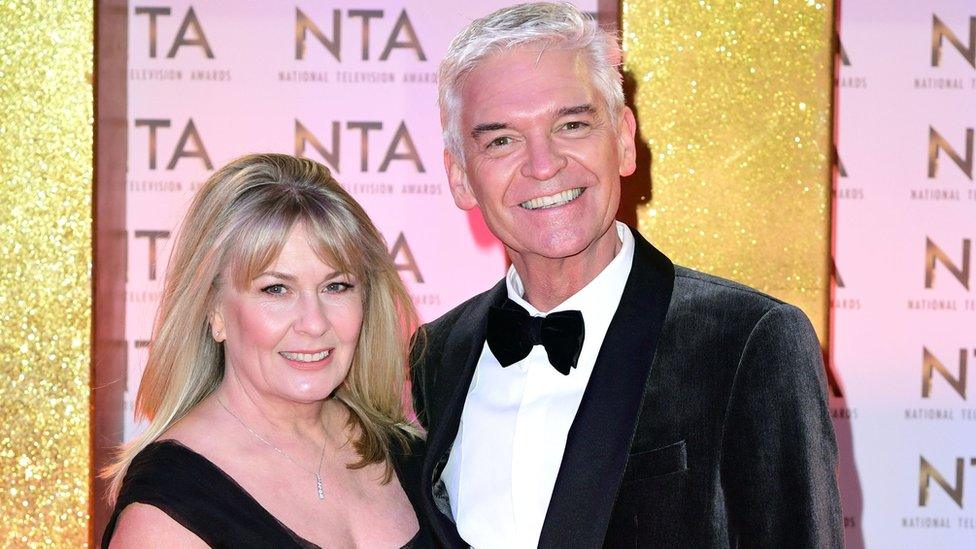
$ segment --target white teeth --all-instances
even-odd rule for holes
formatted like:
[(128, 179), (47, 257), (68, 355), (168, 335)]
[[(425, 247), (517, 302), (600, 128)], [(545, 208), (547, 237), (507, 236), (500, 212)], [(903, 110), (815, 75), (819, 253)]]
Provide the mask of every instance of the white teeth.
[(531, 199), (520, 204), (524, 208), (531, 210), (543, 208), (549, 208), (563, 205), (574, 200), (582, 194), (584, 188), (575, 188), (548, 196)]
[(300, 362), (314, 362), (322, 360), (328, 356), (331, 351), (327, 350), (312, 354), (306, 353), (280, 352), (280, 354), (286, 359)]

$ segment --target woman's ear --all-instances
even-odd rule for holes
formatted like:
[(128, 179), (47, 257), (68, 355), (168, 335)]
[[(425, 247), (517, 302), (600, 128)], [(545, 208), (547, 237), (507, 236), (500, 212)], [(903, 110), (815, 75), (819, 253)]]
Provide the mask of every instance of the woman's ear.
[(216, 310), (211, 313), (210, 318), (211, 335), (216, 342), (219, 343), (223, 342), (226, 338), (225, 327), (223, 316), (219, 310)]

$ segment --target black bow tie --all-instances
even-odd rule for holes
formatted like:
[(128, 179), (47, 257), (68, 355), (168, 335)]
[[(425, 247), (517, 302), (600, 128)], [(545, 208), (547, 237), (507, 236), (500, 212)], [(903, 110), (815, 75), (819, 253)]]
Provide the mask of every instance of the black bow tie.
[(584, 324), (581, 312), (576, 310), (555, 312), (543, 317), (531, 317), (527, 311), (510, 299), (506, 299), (500, 307), (492, 306), (489, 311), (487, 329), (487, 342), (490, 349), (501, 365), (505, 367), (524, 359), (535, 345), (543, 345), (546, 350), (550, 364), (563, 375), (568, 375), (571, 369), (576, 367), (584, 338)]

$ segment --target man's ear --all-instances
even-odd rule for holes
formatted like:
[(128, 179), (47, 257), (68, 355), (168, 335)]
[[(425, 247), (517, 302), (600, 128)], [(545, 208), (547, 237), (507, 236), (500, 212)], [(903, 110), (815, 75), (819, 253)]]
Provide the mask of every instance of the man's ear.
[(225, 323), (222, 315), (218, 308), (211, 313), (210, 318), (211, 335), (215, 341), (219, 343), (224, 341), (226, 338)]
[(477, 201), (469, 186), (466, 172), (462, 164), (455, 159), (448, 149), (444, 149), (444, 162), (449, 184), (450, 190), (456, 205), (463, 210), (469, 210), (477, 206)]
[(618, 118), (617, 125), (618, 152), (619, 160), (619, 175), (623, 177), (631, 175), (636, 169), (636, 147), (635, 143), (636, 129), (636, 121), (633, 113), (629, 107), (624, 106)]

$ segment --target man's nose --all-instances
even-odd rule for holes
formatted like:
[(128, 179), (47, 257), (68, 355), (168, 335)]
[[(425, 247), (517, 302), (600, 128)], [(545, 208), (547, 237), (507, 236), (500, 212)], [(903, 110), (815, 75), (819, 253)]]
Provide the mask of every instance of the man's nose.
[(566, 166), (567, 160), (548, 134), (544, 136), (530, 136), (526, 142), (528, 156), (521, 169), (521, 174), (526, 177), (530, 177), (539, 180), (547, 180), (553, 177)]
[(298, 316), (295, 326), (296, 330), (301, 333), (315, 337), (320, 336), (327, 332), (331, 325), (329, 321), (327, 308), (317, 293), (313, 295), (304, 295), (299, 299), (298, 308)]

